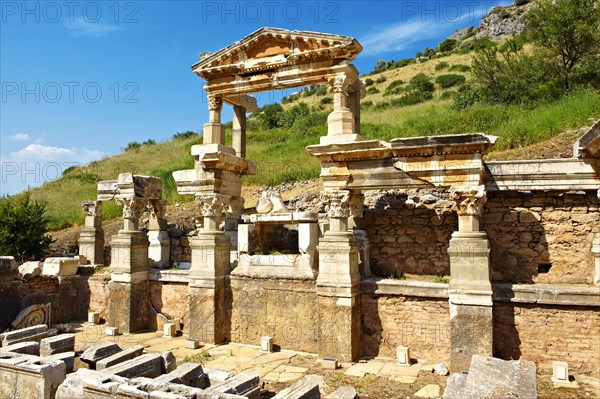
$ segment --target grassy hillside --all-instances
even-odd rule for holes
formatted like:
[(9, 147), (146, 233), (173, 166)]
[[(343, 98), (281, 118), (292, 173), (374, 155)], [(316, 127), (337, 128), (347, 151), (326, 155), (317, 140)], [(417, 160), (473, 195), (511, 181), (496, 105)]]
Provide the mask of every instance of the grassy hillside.
[[(482, 132), (500, 136), (494, 151), (501, 152), (503, 159), (510, 158), (511, 151), (516, 156), (536, 157), (536, 150), (520, 151), (523, 147), (543, 148), (543, 142), (561, 133), (590, 124), (589, 118), (600, 118), (600, 92), (590, 90), (577, 92), (558, 101), (527, 106), (511, 106), (479, 104), (462, 111), (453, 110), (453, 97), (471, 83), (470, 67), (472, 55), (459, 52), (428, 60), (423, 59), (403, 67), (363, 76), (362, 80), (367, 82), (367, 94), (361, 105), (362, 132), (366, 139), (388, 140), (398, 137)], [(163, 177), (165, 198), (171, 203), (188, 200), (178, 196), (171, 173), (176, 170), (193, 168), (190, 146), (202, 142), (201, 136), (190, 136), (130, 149), (119, 155), (67, 170), (62, 178), (32, 190), (32, 198), (46, 203), (54, 230), (82, 223), (83, 215), (80, 209), (80, 201), (96, 197), (96, 183), (101, 180), (115, 179), (119, 173), (127, 172)], [(270, 185), (318, 177), (320, 170), (318, 162), (309, 156), (304, 147), (319, 142), (319, 137), (327, 134), (326, 117), (331, 108), (331, 95), (326, 88), (316, 87), (286, 99), (283, 107), (286, 112), (301, 103), (306, 103), (310, 108), (310, 113), (286, 128), (264, 129), (258, 117), (250, 117), (248, 125), (247, 156), (257, 164), (259, 174), (244, 178), (247, 185)], [(411, 79), (423, 73), (434, 85), (430, 98), (417, 98), (423, 102), (405, 106), (402, 99), (410, 92)], [(465, 80), (445, 88), (439, 83), (441, 75), (463, 75)], [(121, 215), (121, 209), (109, 202), (104, 208), (105, 219)], [(231, 139), (228, 127), (228, 144)]]

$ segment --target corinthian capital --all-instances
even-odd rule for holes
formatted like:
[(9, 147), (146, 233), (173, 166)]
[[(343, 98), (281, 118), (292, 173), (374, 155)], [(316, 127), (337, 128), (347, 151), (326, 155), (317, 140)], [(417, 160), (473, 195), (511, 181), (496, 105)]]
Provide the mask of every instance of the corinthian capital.
[(207, 98), (208, 98), (209, 110), (214, 111), (221, 111), (223, 103), (223, 100), (221, 95), (208, 95)]
[(229, 204), (230, 200), (228, 196), (223, 195), (219, 194), (207, 194), (203, 195), (197, 195), (195, 199), (196, 202), (199, 206), (200, 210), (200, 214), (204, 217), (220, 217), (223, 213), (227, 211)]
[(483, 185), (477, 186), (459, 186), (451, 187), (450, 192), (451, 198), (456, 202), (457, 214), (460, 216), (477, 216), (482, 214), (483, 207), (487, 199), (485, 189)]
[(130, 198), (116, 198), (115, 201), (117, 205), (123, 207), (123, 218), (128, 219), (138, 219), (143, 208), (145, 207), (146, 203), (145, 199), (138, 197), (132, 197)]
[(350, 191), (344, 190), (329, 190), (321, 193), (321, 201), (325, 203), (327, 207), (329, 218), (345, 218), (349, 217), (351, 213), (351, 209), (350, 204), (351, 195)]
[(333, 87), (332, 88), (333, 93), (347, 95), (348, 91), (348, 87), (349, 81), (347, 76), (345, 75), (336, 75), (335, 77), (329, 80), (329, 84)]
[(96, 216), (101, 216), (102, 214), (102, 201), (83, 201), (82, 204), (82, 210), (89, 216), (95, 217)]

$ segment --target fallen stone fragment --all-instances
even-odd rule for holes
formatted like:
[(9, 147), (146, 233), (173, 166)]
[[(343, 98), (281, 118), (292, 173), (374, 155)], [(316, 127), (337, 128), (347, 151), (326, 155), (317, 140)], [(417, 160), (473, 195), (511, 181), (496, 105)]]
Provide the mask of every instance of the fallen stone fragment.
[(140, 345), (136, 345), (132, 347), (122, 351), (118, 352), (113, 355), (100, 360), (96, 364), (96, 370), (102, 370), (112, 366), (134, 358), (139, 356), (143, 353), (144, 347)]
[(88, 365), (90, 369), (95, 369), (98, 361), (113, 355), (123, 350), (115, 343), (113, 342), (101, 342), (90, 347), (84, 351), (80, 358), (80, 360)]

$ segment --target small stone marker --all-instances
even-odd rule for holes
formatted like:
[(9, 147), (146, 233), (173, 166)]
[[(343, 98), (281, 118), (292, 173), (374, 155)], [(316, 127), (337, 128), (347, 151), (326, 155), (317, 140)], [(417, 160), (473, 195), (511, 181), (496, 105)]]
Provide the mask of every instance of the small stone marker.
[(318, 361), (323, 369), (334, 370), (338, 368), (338, 363), (337, 359), (333, 358), (324, 358)]
[(163, 328), (164, 330), (164, 337), (175, 337), (176, 335), (176, 325), (173, 323), (165, 323)]
[(109, 336), (117, 336), (118, 334), (118, 327), (107, 327), (106, 331), (106, 335)]
[(398, 346), (396, 349), (397, 360), (397, 364), (401, 366), (410, 366), (410, 348), (405, 346)]
[(88, 312), (88, 322), (96, 325), (99, 324), (100, 317), (99, 313), (95, 312)]
[(449, 375), (449, 371), (445, 363), (442, 362), (434, 366), (434, 370), (437, 374), (441, 376), (445, 376)]
[(553, 374), (552, 379), (551, 377), (552, 382), (561, 382), (559, 383), (569, 382), (568, 363), (561, 361), (552, 361), (553, 369)]
[(190, 349), (198, 349), (200, 346), (200, 342), (197, 340), (192, 338), (188, 338), (185, 343), (185, 348)]
[(273, 338), (269, 336), (262, 336), (261, 339), (260, 346), (262, 351), (265, 352), (273, 352)]

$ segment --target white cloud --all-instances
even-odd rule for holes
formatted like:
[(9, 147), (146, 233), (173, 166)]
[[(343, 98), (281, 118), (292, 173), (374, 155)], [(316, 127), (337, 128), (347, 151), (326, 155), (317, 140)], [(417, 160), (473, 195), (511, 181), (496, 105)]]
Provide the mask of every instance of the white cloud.
[(113, 24), (109, 24), (98, 21), (99, 22), (91, 22), (86, 20), (82, 17), (78, 17), (72, 22), (67, 23), (67, 27), (71, 32), (74, 37), (86, 36), (95, 37), (104, 37), (120, 29), (119, 27)]
[(424, 22), (419, 21), (405, 22), (395, 25), (389, 26), (378, 32), (370, 34), (360, 41), (363, 46), (365, 54), (376, 54), (395, 51), (401, 51), (410, 47), (414, 43), (419, 41), (433, 38), (440, 35), (443, 31), (448, 30), (448, 27), (434, 22)]
[(29, 141), (30, 139), (30, 138), (29, 134), (25, 133), (17, 133), (13, 135), (8, 137), (10, 139), (14, 141)]
[(84, 148), (79, 149), (74, 147), (70, 148), (43, 145), (41, 144), (29, 144), (29, 145), (16, 152), (11, 153), (11, 159), (18, 161), (40, 160), (49, 161), (60, 161), (83, 162), (87, 162), (104, 157), (103, 153), (95, 150), (91, 150)]

